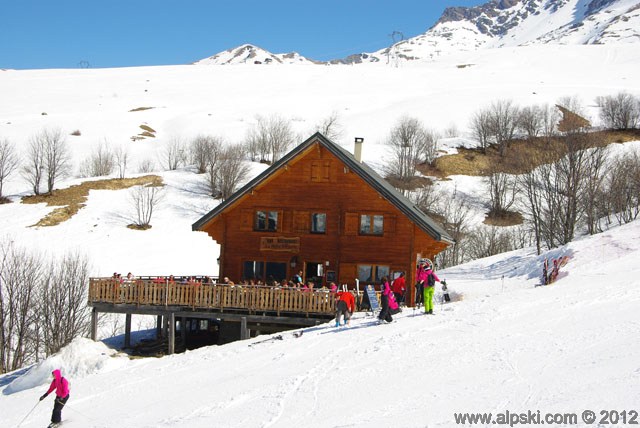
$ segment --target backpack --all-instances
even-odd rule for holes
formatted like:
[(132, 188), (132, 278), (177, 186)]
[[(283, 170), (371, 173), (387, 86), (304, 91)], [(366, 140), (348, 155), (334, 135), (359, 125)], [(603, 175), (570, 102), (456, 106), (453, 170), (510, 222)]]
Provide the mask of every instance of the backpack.
[(429, 274), (427, 280), (427, 285), (431, 287), (433, 287), (435, 284), (435, 278), (432, 272), (430, 273)]

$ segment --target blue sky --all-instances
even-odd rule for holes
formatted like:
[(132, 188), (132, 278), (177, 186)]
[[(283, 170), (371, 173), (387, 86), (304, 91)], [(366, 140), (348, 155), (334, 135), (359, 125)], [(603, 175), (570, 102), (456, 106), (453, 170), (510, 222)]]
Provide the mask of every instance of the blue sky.
[(320, 2), (285, 0), (263, 1), (233, 0), (229, 1), (201, 0), (168, 1), (122, 0), (97, 1), (93, 0), (0, 0), (0, 68), (28, 69), (41, 68), (78, 68), (82, 62), (96, 68), (190, 63), (245, 43), (254, 44), (274, 53), (298, 52), (307, 57), (319, 60), (341, 58), (354, 53), (375, 51), (391, 44), (393, 31), (400, 31), (407, 38), (423, 33), (434, 24), (447, 6), (475, 6), (488, 0), (396, 0), (383, 2), (379, 0), (327, 0)]

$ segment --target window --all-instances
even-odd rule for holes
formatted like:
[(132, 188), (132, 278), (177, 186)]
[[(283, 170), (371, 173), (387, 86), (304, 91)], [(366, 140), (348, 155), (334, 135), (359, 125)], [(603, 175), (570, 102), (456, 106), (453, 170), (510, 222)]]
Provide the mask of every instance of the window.
[(311, 165), (311, 181), (318, 183), (328, 183), (330, 180), (330, 165), (331, 165), (329, 161), (314, 161)]
[(261, 231), (274, 231), (278, 230), (278, 211), (256, 211), (255, 225), (254, 229)]
[(390, 267), (385, 265), (367, 265), (363, 264), (357, 266), (358, 272), (358, 278), (360, 282), (369, 283), (380, 283), (382, 278), (385, 276), (389, 279)]
[(360, 234), (367, 235), (383, 235), (383, 225), (384, 223), (382, 215), (360, 215)]
[(245, 261), (243, 264), (243, 278), (248, 281), (249, 280), (264, 280), (264, 262), (260, 261)]
[(326, 233), (326, 213), (313, 213), (311, 216), (311, 233)]

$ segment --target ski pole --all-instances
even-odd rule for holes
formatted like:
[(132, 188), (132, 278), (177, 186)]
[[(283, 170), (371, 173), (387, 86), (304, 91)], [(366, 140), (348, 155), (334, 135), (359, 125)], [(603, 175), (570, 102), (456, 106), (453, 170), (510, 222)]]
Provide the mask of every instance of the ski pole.
[(35, 409), (40, 402), (40, 399), (27, 414), (20, 422), (16, 427), (17, 428), (21, 426), (22, 424), (27, 418)]

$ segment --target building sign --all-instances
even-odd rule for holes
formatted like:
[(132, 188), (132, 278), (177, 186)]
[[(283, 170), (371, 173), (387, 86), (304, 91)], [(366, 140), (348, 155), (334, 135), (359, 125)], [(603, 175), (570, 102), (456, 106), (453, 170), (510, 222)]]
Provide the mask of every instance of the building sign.
[(260, 250), (262, 251), (266, 250), (275, 251), (282, 251), (299, 252), (300, 246), (300, 237), (262, 237), (260, 240)]

